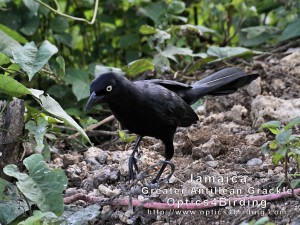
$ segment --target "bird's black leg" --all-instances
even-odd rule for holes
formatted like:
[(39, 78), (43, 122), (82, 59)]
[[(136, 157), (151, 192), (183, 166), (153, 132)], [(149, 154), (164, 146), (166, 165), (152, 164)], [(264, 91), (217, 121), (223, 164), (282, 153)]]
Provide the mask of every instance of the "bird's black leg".
[(136, 153), (138, 153), (138, 148), (139, 144), (142, 139), (142, 136), (138, 136), (135, 143), (133, 151), (129, 159), (129, 180), (133, 180), (134, 178), (134, 172), (133, 167), (138, 174), (139, 172), (135, 156)]
[(174, 172), (175, 168), (175, 165), (170, 161), (172, 158), (174, 153), (173, 138), (174, 133), (173, 135), (172, 135), (167, 139), (162, 141), (165, 145), (166, 160), (164, 162), (161, 168), (156, 176), (152, 181), (152, 184), (157, 183), (159, 180), (167, 165), (169, 165), (171, 169), (171, 173), (169, 175), (166, 179), (167, 181), (171, 177)]

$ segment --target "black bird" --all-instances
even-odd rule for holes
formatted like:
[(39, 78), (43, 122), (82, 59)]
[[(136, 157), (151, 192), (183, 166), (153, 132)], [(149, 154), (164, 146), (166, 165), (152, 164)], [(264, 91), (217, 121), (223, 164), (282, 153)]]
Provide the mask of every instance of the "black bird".
[(130, 180), (134, 178), (134, 168), (138, 173), (138, 168), (136, 164), (136, 160), (134, 156), (137, 151), (139, 143), (144, 136), (150, 136), (162, 140), (165, 146), (165, 160), (160, 170), (152, 183), (157, 183), (166, 166), (170, 164), (171, 170), (171, 176), (175, 168), (174, 164), (170, 162), (174, 154), (173, 138), (177, 127), (187, 127), (198, 121), (198, 117), (190, 106), (200, 98), (205, 95), (221, 95), (234, 93), (239, 88), (249, 83), (258, 77), (257, 73), (249, 75), (239, 68), (226, 68), (215, 73), (191, 85), (184, 84), (176, 81), (155, 79), (151, 80), (145, 80), (132, 82), (123, 76), (111, 72), (102, 74), (95, 78), (90, 85), (91, 93), (85, 109), (88, 110), (96, 104), (103, 102), (107, 103), (112, 112), (119, 122), (130, 131), (138, 135), (133, 152), (129, 160), (129, 176)]

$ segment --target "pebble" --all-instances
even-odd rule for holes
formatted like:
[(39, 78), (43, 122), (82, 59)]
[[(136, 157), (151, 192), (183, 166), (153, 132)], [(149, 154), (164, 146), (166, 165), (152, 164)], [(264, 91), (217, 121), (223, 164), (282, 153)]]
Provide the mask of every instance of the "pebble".
[(121, 191), (120, 189), (116, 189), (112, 190), (111, 189), (107, 187), (102, 184), (101, 183), (98, 187), (99, 192), (105, 196), (110, 197), (112, 197), (120, 193)]
[(209, 161), (205, 162), (206, 165), (210, 167), (215, 168), (218, 166), (218, 162), (216, 161)]
[(108, 156), (107, 152), (106, 152), (99, 148), (95, 147), (90, 147), (84, 154), (84, 158), (87, 162), (92, 164), (94, 165), (98, 165), (105, 164), (107, 161)]
[(266, 134), (263, 132), (260, 133), (250, 134), (246, 136), (245, 135), (246, 144), (249, 145), (253, 145), (259, 147), (261, 147), (267, 140)]
[(246, 162), (247, 166), (251, 167), (252, 166), (256, 166), (261, 164), (264, 162), (259, 158), (254, 158), (250, 159), (247, 163)]

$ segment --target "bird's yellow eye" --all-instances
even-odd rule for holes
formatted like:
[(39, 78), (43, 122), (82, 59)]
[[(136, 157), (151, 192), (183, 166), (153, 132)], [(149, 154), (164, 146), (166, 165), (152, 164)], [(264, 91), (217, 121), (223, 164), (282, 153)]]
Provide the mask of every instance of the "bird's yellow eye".
[(112, 85), (110, 85), (106, 87), (106, 91), (108, 92), (112, 91)]

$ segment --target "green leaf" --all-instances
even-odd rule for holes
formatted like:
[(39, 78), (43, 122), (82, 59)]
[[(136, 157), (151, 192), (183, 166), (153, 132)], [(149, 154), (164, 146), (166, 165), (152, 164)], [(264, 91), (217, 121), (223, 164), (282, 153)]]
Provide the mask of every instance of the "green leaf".
[(73, 47), (73, 40), (71, 35), (66, 33), (60, 33), (58, 34), (54, 34), (53, 36), (55, 40), (71, 48)]
[(214, 57), (206, 57), (208, 56), (204, 54), (203, 56), (204, 57), (200, 59), (195, 61), (196, 62), (191, 63), (191, 66), (190, 64), (185, 72), (187, 74), (192, 74), (196, 72), (205, 65), (214, 60), (216, 58)]
[(49, 64), (51, 69), (59, 79), (63, 78), (65, 74), (65, 62), (63, 57), (61, 56), (57, 56), (59, 57), (56, 57), (54, 62), (51, 60)]
[(210, 56), (214, 56), (218, 58), (218, 59), (211, 62), (215, 62), (223, 60), (227, 60), (232, 58), (241, 57), (245, 57), (252, 56), (256, 54), (260, 54), (261, 52), (249, 50), (249, 49), (241, 47), (222, 47), (212, 46), (208, 48), (207, 53)]
[(265, 129), (263, 128), (280, 128), (281, 124), (281, 122), (279, 121), (270, 121), (266, 123), (263, 123), (261, 126), (261, 128)]
[(152, 3), (154, 2), (149, 3), (145, 8), (140, 8), (139, 11), (140, 13), (145, 15), (146, 16), (150, 18), (158, 25), (162, 22), (163, 18), (163, 17), (166, 13), (166, 9), (167, 7), (165, 2), (161, 1), (162, 2), (158, 2)]
[(76, 97), (79, 102), (82, 99), (89, 97), (90, 93), (90, 89), (88, 75), (84, 70), (74, 69), (69, 69), (68, 71), (67, 69), (66, 75), (64, 78), (64, 79), (67, 83), (72, 85), (72, 91), (73, 93)]
[(136, 76), (146, 71), (153, 70), (154, 68), (154, 66), (152, 62), (146, 59), (141, 59), (132, 62), (126, 66), (122, 68), (122, 72), (123, 71), (129, 76), (135, 77)]
[(121, 36), (120, 41), (119, 43), (121, 48), (128, 48), (130, 46), (139, 44), (140, 38), (138, 33), (131, 33), (129, 34), (128, 34)]
[(149, 35), (156, 34), (158, 32), (157, 29), (148, 25), (142, 25), (139, 30), (140, 33), (144, 35)]
[[(27, 218), (26, 220), (19, 223), (17, 224), (20, 225), (37, 225), (48, 224), (52, 224), (50, 220), (58, 217), (54, 214), (50, 212), (43, 212), (35, 210), (33, 212), (33, 215)], [(50, 223), (47, 223), (48, 219)]]
[(286, 27), (279, 38), (280, 41), (284, 41), (295, 37), (299, 37), (300, 35), (300, 18), (299, 18), (295, 20)]
[(123, 73), (121, 69), (113, 67), (108, 67), (100, 65), (96, 65), (94, 71), (94, 75), (97, 76), (101, 74), (111, 72), (121, 75), (125, 75), (124, 71)]
[(290, 151), (298, 155), (300, 155), (300, 147), (290, 147), (290, 149), (289, 147)]
[(270, 26), (256, 26), (252, 27), (248, 27), (240, 30), (240, 43), (244, 46), (254, 46), (259, 45), (271, 39), (279, 30), (279, 28)]
[(154, 66), (156, 71), (163, 73), (167, 72), (165, 71), (170, 71), (170, 62), (167, 57), (164, 56), (160, 54), (156, 54), (154, 57), (152, 63), (153, 61)]
[(296, 125), (300, 124), (300, 117), (298, 117), (296, 118), (291, 121), (285, 126), (284, 125), (283, 129), (286, 130), (290, 129)]
[(289, 142), (291, 134), (292, 134), (292, 130), (290, 129), (288, 130), (283, 130), (278, 134), (276, 136), (276, 140), (281, 144), (287, 144)]
[(40, 4), (37, 2), (33, 0), (23, 0), (24, 5), (34, 14), (36, 14), (39, 8)]
[(10, 76), (11, 74), (11, 72), (16, 72), (21, 70), (20, 66), (18, 64), (14, 63), (12, 65), (11, 63), (7, 69), (7, 71), (3, 74), (6, 76)]
[(161, 55), (165, 57), (169, 58), (175, 61), (176, 63), (177, 61), (177, 60), (174, 55), (192, 55), (193, 53), (193, 51), (191, 49), (187, 48), (183, 48), (171, 45), (168, 45), (164, 50), (160, 52)]
[(47, 130), (48, 123), (43, 117), (39, 117), (35, 122), (31, 120), (26, 123), (25, 126), (25, 130), (26, 128), (29, 132), (29, 135), (33, 136), (35, 140), (36, 144), (35, 150), (39, 153), (41, 153), (45, 146), (44, 143), (44, 135), (46, 134)]
[(265, 143), (261, 146), (261, 150), (263, 154), (269, 154), (269, 148), (268, 147), (270, 143), (269, 141)]
[(130, 135), (128, 134), (123, 131), (118, 131), (119, 136), (122, 141), (129, 143), (133, 142), (136, 138), (136, 135)]
[[(29, 210), (28, 206), (33, 205), (29, 201), (29, 205), (27, 203), (16, 186), (6, 181), (5, 180), (6, 186), (6, 192), (7, 196), (3, 196), (6, 198), (0, 200), (0, 223), (3, 224), (9, 224), (13, 221), (18, 217), (22, 215)], [(3, 179), (0, 179), (1, 180), (3, 181)]]
[(278, 0), (263, 0), (261, 1), (253, 1), (257, 4), (255, 5), (259, 14), (270, 12), (270, 11), (279, 7), (283, 4), (285, 3)]
[(27, 158), (23, 162), (28, 171), (29, 171), (29, 175), (19, 172), (17, 166), (13, 165), (7, 165), (4, 169), (4, 173), (10, 176), (14, 177), (18, 179), (17, 185), (20, 191), (30, 200), (36, 204), (41, 211), (46, 212), (52, 212), (60, 216), (63, 212), (63, 200), (62, 191), (66, 188), (67, 184), (67, 178), (62, 169), (54, 169), (50, 170), (43, 159), (43, 156), (39, 154), (34, 154)]
[(28, 14), (27, 17), (28, 18), (24, 18), (24, 22), (25, 20), (26, 22), (20, 30), (23, 33), (28, 36), (31, 36), (35, 34), (39, 26), (39, 22), (40, 22), (38, 15), (32, 14)]
[(12, 97), (20, 97), (27, 94), (31, 94), (31, 92), (23, 85), (11, 77), (2, 75), (0, 73), (0, 93), (3, 93), (8, 95)]
[(17, 51), (22, 47), (18, 42), (3, 31), (0, 28), (0, 51), (10, 58), (12, 58), (13, 55), (12, 52)]
[(272, 158), (272, 162), (274, 165), (278, 165), (278, 164), (284, 157), (280, 154), (274, 153), (276, 154), (273, 154)]
[(54, 31), (58, 33), (62, 33), (63, 32), (67, 29), (69, 28), (69, 23), (68, 19), (67, 19), (63, 17), (57, 17), (57, 16), (52, 19), (51, 18), (50, 24), (50, 28)]
[(30, 89), (30, 92), (31, 90), (33, 97), (34, 95), (44, 110), (56, 117), (62, 120), (73, 127), (82, 134), (85, 139), (90, 143), (91, 143), (88, 137), (82, 128), (78, 125), (74, 119), (67, 114), (59, 104), (58, 102), (54, 100), (51, 96), (47, 95), (48, 96), (41, 95), (44, 93), (43, 92), (38, 90)]
[(10, 61), (9, 57), (8, 57), (4, 54), (0, 52), (0, 66), (6, 64), (10, 63)]
[[(1, 201), (5, 200), (9, 197), (5, 195), (4, 192), (5, 190), (7, 185), (7, 181), (1, 178), (0, 179), (0, 201)], [(1, 223), (1, 218), (0, 221)]]
[(295, 179), (291, 181), (291, 186), (294, 190), (295, 189), (300, 187), (300, 179)]
[(270, 132), (274, 134), (275, 134), (275, 135), (280, 133), (280, 130), (277, 128), (269, 128)]
[(31, 42), (27, 44), (17, 51), (14, 51), (13, 54), (14, 59), (28, 75), (29, 76), (29, 80), (31, 80), (35, 74), (36, 73), (46, 64), (53, 54), (57, 53), (58, 49), (48, 41), (43, 41), (39, 49), (36, 46), (34, 42)]
[(269, 221), (269, 217), (267, 216), (265, 216), (260, 218), (252, 225), (264, 225)]
[(184, 12), (185, 8), (186, 7), (184, 2), (183, 1), (179, 1), (175, 0), (176, 1), (170, 1), (172, 2), (168, 5), (167, 9), (169, 13), (176, 14), (180, 14)]
[(272, 149), (273, 150), (278, 148), (278, 142), (275, 140), (274, 140), (270, 142), (269, 145), (270, 149)]
[(18, 42), (24, 44), (28, 42), (27, 39), (20, 34), (14, 30), (13, 30), (2, 24), (0, 24), (0, 30), (1, 30), (11, 37), (12, 38)]

